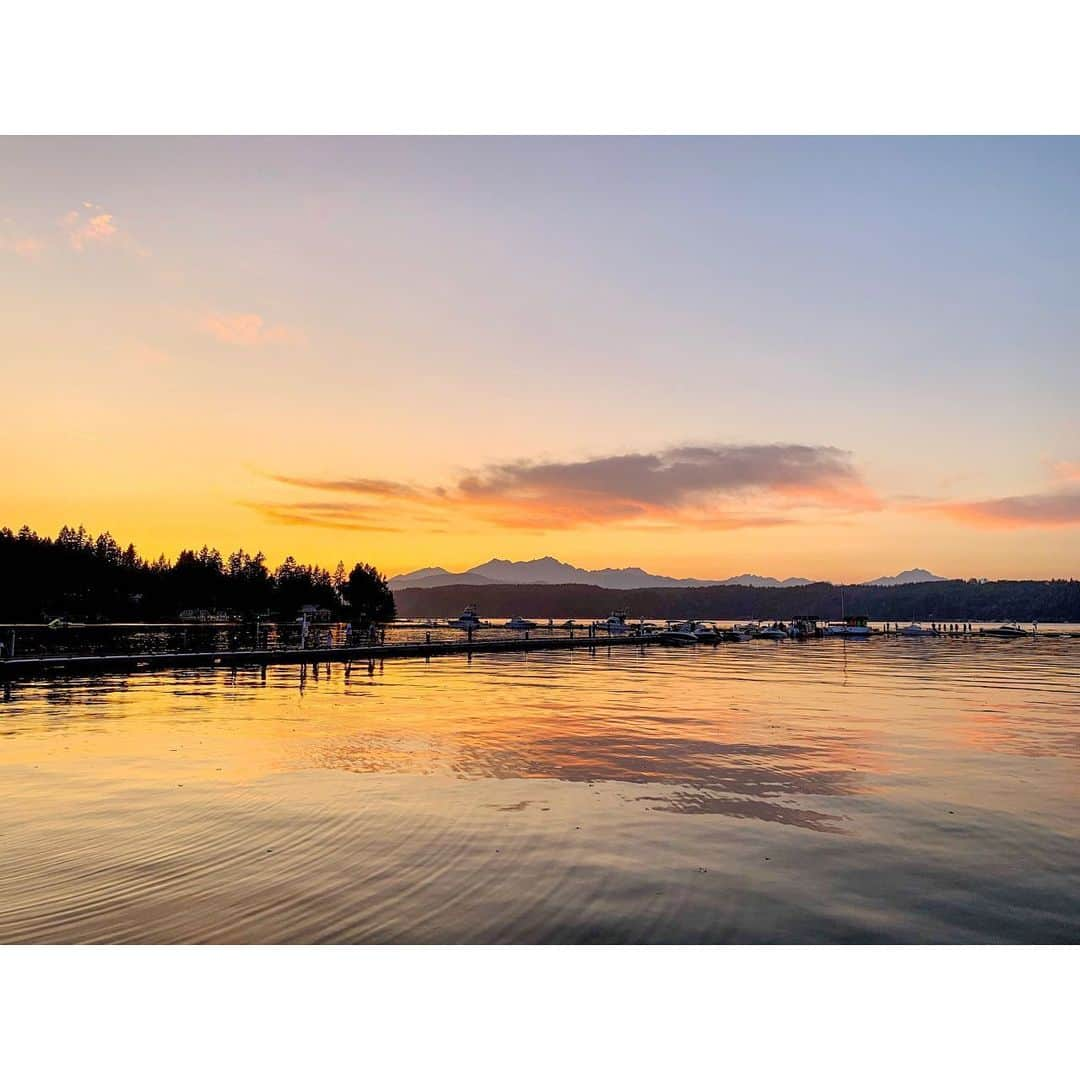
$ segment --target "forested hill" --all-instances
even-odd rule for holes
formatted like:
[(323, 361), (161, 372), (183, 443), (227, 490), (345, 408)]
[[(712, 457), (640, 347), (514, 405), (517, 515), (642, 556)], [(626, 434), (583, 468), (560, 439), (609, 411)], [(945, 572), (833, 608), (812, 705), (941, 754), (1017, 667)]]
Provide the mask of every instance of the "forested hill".
[[(782, 619), (803, 615), (835, 620), (842, 615), (841, 588), (827, 582), (781, 589), (732, 586), (614, 590), (589, 585), (451, 586), (397, 591), (398, 614), (404, 617), (453, 617), (468, 604), (476, 604), (481, 617), (602, 618), (619, 609), (628, 610), (633, 618)], [(866, 615), (873, 620), (1000, 621), (1080, 622), (1080, 580), (978, 582), (951, 580), (894, 586), (843, 586), (843, 607), (848, 614)]]

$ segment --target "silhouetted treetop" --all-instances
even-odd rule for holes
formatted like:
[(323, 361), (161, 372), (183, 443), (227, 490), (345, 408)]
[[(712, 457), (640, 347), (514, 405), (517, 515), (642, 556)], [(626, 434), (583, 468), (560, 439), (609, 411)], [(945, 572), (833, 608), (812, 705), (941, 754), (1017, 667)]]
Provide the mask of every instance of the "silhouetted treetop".
[[(357, 622), (393, 617), (393, 598), (380, 600), (377, 586), (355, 590), (363, 600), (363, 611), (350, 611), (347, 596), (350, 580), (341, 561), (333, 573), (316, 565), (303, 565), (290, 555), (272, 572), (262, 551), (252, 555), (241, 549), (226, 555), (208, 545), (182, 550), (173, 562), (162, 554), (150, 562), (139, 555), (133, 543), (123, 547), (108, 531), (94, 537), (82, 526), (63, 526), (55, 538), (40, 536), (25, 524), (15, 533), (9, 528), (0, 528), (0, 621), (44, 621), (58, 616), (76, 620), (173, 619), (183, 612), (244, 616), (267, 613), (290, 619), (308, 605)], [(382, 584), (386, 581), (373, 567), (357, 563)]]

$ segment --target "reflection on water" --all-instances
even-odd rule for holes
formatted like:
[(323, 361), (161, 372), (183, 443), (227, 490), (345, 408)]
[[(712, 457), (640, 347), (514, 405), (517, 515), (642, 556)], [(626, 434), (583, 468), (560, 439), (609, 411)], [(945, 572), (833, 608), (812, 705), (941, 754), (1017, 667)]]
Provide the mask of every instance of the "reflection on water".
[(901, 641), (607, 650), (391, 661), (380, 666), (155, 673), (16, 684), (0, 711), (0, 941), (1079, 941), (1080, 641)]

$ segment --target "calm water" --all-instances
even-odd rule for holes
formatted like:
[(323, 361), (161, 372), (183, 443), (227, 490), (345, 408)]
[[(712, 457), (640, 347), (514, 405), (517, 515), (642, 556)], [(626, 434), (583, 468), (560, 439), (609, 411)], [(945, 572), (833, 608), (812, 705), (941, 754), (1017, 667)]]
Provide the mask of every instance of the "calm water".
[(0, 942), (1080, 942), (1080, 639), (1021, 642), (954, 641), (727, 645), (686, 649), (641, 648), (394, 661), (375, 671), (277, 669), (146, 674), (16, 684), (0, 708)]

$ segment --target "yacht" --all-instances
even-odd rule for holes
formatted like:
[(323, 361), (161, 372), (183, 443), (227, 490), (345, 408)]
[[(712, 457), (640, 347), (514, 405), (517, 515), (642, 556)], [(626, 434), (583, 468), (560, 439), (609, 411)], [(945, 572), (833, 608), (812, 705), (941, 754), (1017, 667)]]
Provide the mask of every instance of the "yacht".
[(911, 638), (932, 637), (938, 636), (937, 631), (932, 628), (927, 628), (916, 622), (912, 621), (908, 626), (902, 628), (899, 632), (900, 636)]
[(474, 630), (479, 628), (482, 624), (477, 614), (475, 605), (469, 605), (464, 610), (456, 619), (449, 620), (447, 626), (466, 630)]
[(830, 622), (825, 628), (824, 633), (825, 637), (841, 637), (849, 639), (864, 640), (869, 639), (873, 632), (868, 624), (868, 616), (849, 616), (840, 622)]
[(516, 616), (506, 622), (506, 628), (517, 630), (529, 630), (534, 629), (538, 626), (535, 622)]
[(619, 636), (629, 634), (632, 628), (627, 622), (627, 617), (628, 613), (624, 610), (615, 611), (606, 619), (595, 624), (598, 629), (605, 630), (612, 636)]
[(981, 630), (980, 633), (985, 636), (1006, 639), (1026, 638), (1032, 636), (1017, 623), (1007, 623), (1000, 626)]

